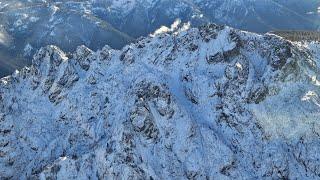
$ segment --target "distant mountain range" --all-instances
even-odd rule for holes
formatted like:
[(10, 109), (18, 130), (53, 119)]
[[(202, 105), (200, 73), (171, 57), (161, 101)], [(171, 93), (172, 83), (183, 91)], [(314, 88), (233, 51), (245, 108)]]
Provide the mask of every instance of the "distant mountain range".
[(101, 48), (106, 44), (114, 48), (119, 49), (141, 36), (145, 36), (153, 32), (162, 26), (169, 26), (177, 19), (181, 19), (182, 22), (190, 22), (192, 26), (197, 26), (205, 23), (212, 22), (223, 24), (242, 29), (257, 32), (267, 32), (271, 30), (317, 30), (320, 23), (318, 9), (320, 2), (319, 0), (206, 0), (108, 0), (101, 1), (93, 0), (73, 0), (65, 1), (43, 0), (0, 0), (0, 77), (12, 73), (13, 70), (30, 63), (31, 57), (38, 48), (50, 44), (56, 45), (60, 47), (65, 51), (74, 51), (76, 47), (83, 44), (94, 50)]

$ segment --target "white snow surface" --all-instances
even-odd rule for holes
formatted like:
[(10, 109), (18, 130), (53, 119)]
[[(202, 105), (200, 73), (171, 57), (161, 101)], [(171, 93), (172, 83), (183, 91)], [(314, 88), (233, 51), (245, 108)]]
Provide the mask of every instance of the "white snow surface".
[(107, 46), (95, 53), (82, 45), (73, 55), (67, 55), (56, 46), (48, 46), (41, 49), (34, 57), (32, 66), (23, 69), (8, 77), (1, 79), (0, 88), (0, 178), (14, 179), (206, 179), (320, 179), (320, 156), (319, 83), (320, 45), (316, 42), (305, 44), (290, 42), (273, 35), (259, 35), (213, 24), (194, 29), (158, 34), (153, 37), (144, 38), (119, 50), (113, 50)]

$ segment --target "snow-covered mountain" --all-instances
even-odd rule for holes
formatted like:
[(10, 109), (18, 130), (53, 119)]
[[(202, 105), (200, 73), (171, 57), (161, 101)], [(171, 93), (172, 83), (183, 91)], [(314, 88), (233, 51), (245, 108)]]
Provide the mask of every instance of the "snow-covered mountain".
[[(86, 45), (95, 50), (102, 47), (107, 43), (114, 48), (121, 48), (125, 45), (134, 40), (132, 37), (119, 31), (106, 21), (100, 19), (94, 14), (90, 12), (90, 8), (91, 2), (87, 1), (80, 2), (76, 1), (68, 1), (64, 2), (52, 1), (45, 1), (31, 0), (27, 1), (17, 0), (2, 0), (0, 3), (0, 64), (5, 64), (11, 65), (12, 67), (6, 65), (7, 69), (4, 74), (11, 72), (17, 67), (22, 67), (30, 62), (30, 60), (35, 51), (42, 47), (50, 44), (57, 45), (67, 52), (74, 51), (77, 46), (82, 45)], [(0, 77), (2, 77), (3, 70), (0, 65)]]
[(206, 22), (214, 22), (256, 32), (267, 32), (271, 30), (283, 29), (288, 30), (315, 30), (320, 23), (317, 8), (320, 4), (320, 0), (310, 0), (312, 1), (300, 0), (184, 0), (180, 1), (164, 0), (151, 0), (147, 1), (141, 0), (118, 1), (112, 0), (107, 0), (108, 4), (107, 12), (102, 8), (93, 9), (94, 12), (104, 14), (101, 18), (106, 19), (122, 31), (135, 35), (130, 27), (137, 24), (140, 31), (134, 33), (145, 36), (145, 32), (152, 32), (161, 25), (170, 25), (177, 17), (185, 21), (190, 21), (196, 25)]
[(64, 1), (50, 0), (0, 0), (0, 77), (11, 72), (18, 67), (22, 67), (30, 63), (28, 60), (37, 49), (43, 46), (52, 44), (58, 46), (66, 52), (74, 51), (76, 47), (83, 44), (94, 50), (101, 48), (106, 44), (114, 48), (119, 49), (140, 36), (145, 36), (153, 32), (163, 25), (170, 26), (176, 19), (180, 19), (184, 22), (191, 22), (191, 26), (197, 26), (205, 23), (212, 22), (229, 25), (234, 27), (257, 32), (266, 32), (279, 29), (291, 30), (298, 29), (315, 30), (320, 24), (317, 9), (320, 5), (320, 0), (79, 0), (68, 0)]
[(8, 77), (1, 79), (0, 88), (0, 177), (16, 179), (194, 179), (320, 179), (320, 159), (319, 84), (320, 43), (293, 43), (271, 34), (259, 35), (212, 24), (196, 28), (165, 33), (141, 39), (137, 42), (126, 46), (121, 50), (115, 50), (107, 46), (95, 52), (83, 46), (77, 48), (75, 54), (67, 54), (55, 46), (47, 46), (36, 53), (31, 66), (23, 69)]

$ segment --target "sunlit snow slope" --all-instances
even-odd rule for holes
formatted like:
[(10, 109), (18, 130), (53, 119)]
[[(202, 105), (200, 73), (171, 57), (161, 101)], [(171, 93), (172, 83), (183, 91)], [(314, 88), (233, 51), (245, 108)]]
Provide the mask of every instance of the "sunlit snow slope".
[(1, 79), (0, 90), (0, 177), (18, 179), (222, 179), (320, 179), (320, 130), (319, 113), (320, 107), (319, 74), (320, 52), (318, 43), (292, 43), (274, 35), (259, 35), (216, 25), (207, 25), (200, 28), (161, 34), (142, 39), (119, 50), (113, 50), (107, 46), (95, 52), (83, 46), (79, 47), (75, 53), (68, 55), (55, 46), (48, 46), (37, 52), (30, 67), (25, 68), (9, 77)]

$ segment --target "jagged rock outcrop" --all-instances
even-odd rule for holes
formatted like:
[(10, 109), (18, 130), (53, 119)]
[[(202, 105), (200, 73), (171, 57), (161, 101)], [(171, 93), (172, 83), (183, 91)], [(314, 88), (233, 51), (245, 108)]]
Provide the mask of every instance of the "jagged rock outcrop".
[[(10, 74), (16, 69), (31, 64), (31, 59), (36, 50), (46, 45), (55, 44), (64, 51), (69, 52), (75, 51), (76, 47), (83, 44), (94, 50), (102, 48), (106, 43), (113, 48), (120, 49), (142, 36), (147, 36), (163, 26), (179, 27), (176, 23), (178, 18), (185, 23), (189, 22), (192, 27), (212, 22), (223, 24), (242, 29), (255, 32), (266, 32), (276, 30), (306, 30), (315, 31), (319, 30), (320, 14), (317, 9), (320, 5), (320, 0), (66, 0), (62, 1), (50, 0), (2, 0), (0, 4), (0, 32), (1, 36), (0, 43), (0, 78)], [(315, 40), (314, 36), (306, 38)], [(294, 35), (291, 39), (295, 40)]]
[(318, 116), (320, 100), (319, 95), (319, 74), (320, 52), (318, 43), (293, 43), (272, 35), (259, 35), (212, 24), (196, 29), (162, 34), (140, 39), (137, 43), (129, 45), (122, 50), (112, 50), (108, 46), (96, 52), (81, 46), (73, 55), (67, 55), (54, 45), (43, 48), (34, 56), (33, 65), (0, 80), (0, 178), (9, 179), (320, 179), (320, 166), (319, 159), (320, 137)]

